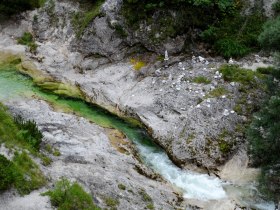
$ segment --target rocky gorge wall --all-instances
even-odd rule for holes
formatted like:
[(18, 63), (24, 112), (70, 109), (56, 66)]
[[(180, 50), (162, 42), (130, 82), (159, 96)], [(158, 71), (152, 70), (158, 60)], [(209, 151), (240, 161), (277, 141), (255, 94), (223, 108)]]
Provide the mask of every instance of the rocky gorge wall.
[[(151, 31), (148, 25), (144, 25), (138, 31), (128, 32), (126, 37), (121, 36), (118, 27), (122, 26), (124, 19), (119, 13), (123, 1), (106, 0), (101, 8), (101, 12), (85, 29), (78, 38), (72, 17), (82, 11), (77, 2), (62, 0), (48, 1), (46, 5), (38, 10), (24, 13), (19, 21), (11, 20), (0, 25), (1, 33), (0, 49), (7, 51), (16, 49), (26, 56), (21, 68), (28, 72), (30, 68), (24, 64), (32, 63), (37, 70), (59, 81), (72, 84), (80, 89), (88, 102), (99, 105), (116, 114), (135, 118), (143, 123), (156, 141), (168, 154), (177, 165), (188, 168), (205, 169), (212, 173), (223, 176), (219, 171), (228, 160), (246, 147), (246, 142), (242, 128), (249, 121), (245, 110), (254, 104), (261, 100), (262, 92), (258, 89), (250, 89), (237, 82), (226, 82), (221, 75), (220, 67), (228, 62), (221, 58), (205, 58), (196, 56), (192, 58), (188, 55), (178, 56), (170, 56), (168, 61), (164, 62), (160, 59), (153, 62), (142, 69), (143, 75), (135, 70), (127, 58), (140, 52), (153, 52), (147, 56), (158, 58), (153, 54), (163, 55), (166, 49), (172, 54), (181, 53), (187, 35), (182, 35), (172, 39), (167, 38), (166, 42), (154, 44), (148, 38)], [(16, 46), (16, 39), (27, 31), (31, 32), (34, 36), (38, 46), (35, 54), (20, 46)], [(250, 56), (239, 61), (233, 61), (234, 64), (250, 67), (271, 65), (271, 58), (255, 56)], [(168, 209), (172, 207), (167, 204), (158, 204)], [(125, 206), (129, 203), (128, 198), (120, 205)], [(86, 181), (94, 185), (99, 185), (90, 179)], [(43, 107), (47, 113), (51, 112), (43, 103)], [(168, 190), (163, 196), (170, 196), (171, 192)], [(151, 182), (152, 187), (157, 189), (157, 184)], [(109, 150), (113, 159), (115, 154)], [(125, 173), (121, 167), (121, 175)], [(49, 123), (41, 121), (43, 125)], [(110, 171), (106, 176), (111, 176)], [(52, 172), (56, 176), (54, 168)], [(146, 188), (151, 192), (152, 188)], [(130, 159), (125, 161), (129, 163)]]

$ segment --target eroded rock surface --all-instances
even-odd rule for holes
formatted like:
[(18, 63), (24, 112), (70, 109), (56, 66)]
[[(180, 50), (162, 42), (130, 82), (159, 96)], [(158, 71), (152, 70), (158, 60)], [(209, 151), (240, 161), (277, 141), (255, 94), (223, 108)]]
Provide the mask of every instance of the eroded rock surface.
[[(8, 105), (12, 113), (23, 116), (26, 119), (31, 119), (35, 120), (44, 136), (43, 144), (50, 144), (53, 148), (57, 148), (61, 154), (60, 156), (52, 156), (53, 161), (50, 166), (41, 166), (43, 172), (50, 180), (50, 184), (53, 183), (61, 177), (66, 177), (72, 180), (76, 180), (84, 186), (84, 188), (92, 194), (97, 205), (102, 207), (106, 207), (106, 198), (111, 198), (120, 202), (118, 209), (127, 209), (128, 205), (130, 209), (143, 209), (148, 205), (140, 192), (143, 191), (151, 197), (156, 208), (173, 209), (173, 205), (176, 206), (177, 197), (170, 186), (164, 182), (160, 182), (152, 180), (138, 173), (134, 168), (138, 161), (130, 154), (125, 154), (121, 153), (111, 146), (110, 141), (103, 128), (89, 122), (88, 120), (72, 115), (53, 111), (45, 102), (37, 100), (22, 100), (18, 101), (9, 102)], [(125, 190), (118, 188), (119, 183), (125, 186)], [(19, 209), (20, 203), (12, 209)], [(43, 199), (39, 202), (45, 202), (47, 199)], [(25, 205), (26, 209), (30, 208)]]

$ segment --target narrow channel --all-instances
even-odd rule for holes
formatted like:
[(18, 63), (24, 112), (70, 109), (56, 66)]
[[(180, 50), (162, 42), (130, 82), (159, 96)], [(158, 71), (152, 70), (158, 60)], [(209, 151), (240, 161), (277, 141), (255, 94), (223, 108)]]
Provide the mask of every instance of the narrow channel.
[[(93, 105), (90, 105), (80, 100), (74, 100), (60, 97), (56, 95), (44, 92), (34, 86), (31, 79), (18, 73), (14, 66), (7, 66), (5, 67), (0, 67), (0, 101), (2, 102), (20, 97), (30, 97), (34, 95), (40, 99), (44, 100), (53, 105), (69, 111), (85, 118), (103, 127), (109, 127), (117, 129), (124, 133), (136, 146), (140, 156), (145, 164), (154, 170), (176, 187), (182, 191), (185, 198), (204, 200), (213, 200), (226, 198), (228, 196), (224, 189), (228, 184), (224, 183), (218, 178), (209, 176), (206, 174), (199, 174), (191, 171), (183, 170), (174, 165), (163, 150), (155, 144), (144, 129), (130, 124), (101, 108)], [(261, 209), (267, 209), (267, 204), (265, 208), (258, 208)]]

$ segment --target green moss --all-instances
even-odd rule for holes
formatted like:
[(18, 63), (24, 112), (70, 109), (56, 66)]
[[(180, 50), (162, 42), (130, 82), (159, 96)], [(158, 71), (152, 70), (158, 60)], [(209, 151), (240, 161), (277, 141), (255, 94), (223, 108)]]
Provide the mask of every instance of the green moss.
[(201, 76), (197, 76), (199, 77), (195, 77), (192, 81), (192, 82), (202, 84), (202, 83), (205, 84), (210, 84), (211, 82), (211, 80), (207, 79), (208, 78)]
[(243, 111), (242, 106), (241, 104), (236, 104), (234, 108), (232, 109), (239, 115), (243, 115)]
[(51, 158), (47, 156), (43, 155), (39, 156), (41, 157), (42, 164), (45, 166), (49, 166), (52, 162)]
[(126, 190), (126, 186), (123, 184), (118, 184), (118, 188), (122, 190)]
[(119, 204), (119, 201), (116, 199), (110, 197), (106, 197), (105, 200), (106, 205), (110, 207), (112, 208), (110, 209), (118, 209), (116, 208)]
[(147, 202), (151, 202), (152, 204), (153, 201), (151, 197), (149, 196), (145, 190), (146, 189), (141, 189), (139, 192), (139, 193), (142, 197), (143, 201)]
[(53, 190), (48, 191), (42, 195), (47, 195), (50, 197), (51, 203), (54, 207), (57, 207), (57, 210), (75, 210), (79, 209), (94, 210), (100, 210), (100, 208), (95, 205), (94, 204), (91, 195), (85, 192), (81, 186), (76, 182), (72, 183), (63, 177), (60, 181), (56, 182), (55, 187)]
[(155, 209), (153, 204), (151, 203), (147, 205), (146, 208), (152, 210), (154, 210)]
[(225, 140), (227, 138), (232, 138), (230, 133), (227, 130), (223, 129), (221, 133), (219, 135), (217, 139), (219, 148), (222, 153), (223, 154), (225, 155), (229, 153), (230, 152), (233, 145)]
[(58, 149), (54, 149), (53, 154), (55, 156), (60, 156), (61, 154), (59, 150)]
[(52, 146), (50, 144), (46, 144), (45, 146), (45, 150), (49, 153), (52, 153)]

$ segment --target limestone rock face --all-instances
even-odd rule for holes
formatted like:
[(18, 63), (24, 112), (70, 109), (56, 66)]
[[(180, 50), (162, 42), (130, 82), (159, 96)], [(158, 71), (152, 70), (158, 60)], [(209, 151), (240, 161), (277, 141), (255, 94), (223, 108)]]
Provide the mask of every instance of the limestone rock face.
[[(141, 164), (130, 154), (121, 153), (112, 147), (109, 139), (104, 129), (91, 123), (86, 119), (67, 114), (54, 111), (47, 103), (43, 101), (26, 99), (27, 100), (13, 101), (7, 104), (14, 115), (20, 115), (27, 119), (35, 120), (44, 136), (43, 140), (44, 144), (49, 144), (60, 151), (61, 155), (57, 157), (52, 157), (53, 161), (51, 165), (46, 167), (42, 166), (42, 170), (45, 175), (50, 178), (50, 182), (53, 183), (61, 177), (66, 177), (71, 180), (76, 180), (80, 182), (86, 190), (92, 194), (96, 204), (102, 207), (106, 207), (106, 198), (110, 198), (119, 201), (118, 209), (144, 209), (147, 204), (139, 192), (143, 191), (151, 197), (156, 208), (173, 209), (172, 205), (176, 205), (173, 201), (178, 200), (170, 185), (150, 179), (138, 173), (134, 166)], [(19, 209), (20, 206), (24, 199), (15, 198), (13, 196), (4, 203), (14, 209)], [(38, 193), (34, 193), (26, 197), (25, 201), (34, 196), (43, 207), (47, 201), (46, 197), (39, 198)], [(36, 209), (36, 204), (30, 206), (26, 205), (26, 209)], [(5, 197), (0, 196), (0, 203), (4, 202)], [(122, 190), (117, 186), (121, 184), (126, 187)], [(18, 202), (13, 204), (12, 201)]]

